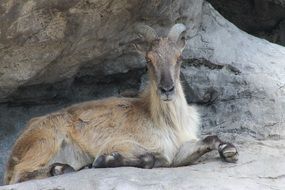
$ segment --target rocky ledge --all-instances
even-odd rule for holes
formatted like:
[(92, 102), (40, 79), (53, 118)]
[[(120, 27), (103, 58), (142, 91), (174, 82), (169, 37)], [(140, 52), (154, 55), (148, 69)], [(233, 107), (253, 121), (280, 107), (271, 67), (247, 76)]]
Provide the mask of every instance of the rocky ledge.
[(189, 190), (207, 190), (211, 189), (216, 190), (220, 189), (227, 190), (238, 189), (257, 190), (255, 189), (264, 190), (270, 189), (279, 190), (285, 189), (285, 163), (283, 162), (285, 155), (285, 141), (269, 141), (260, 141), (240, 143), (238, 147), (240, 151), (240, 160), (236, 163), (225, 163), (220, 160), (217, 153), (212, 153), (204, 156), (200, 162), (195, 165), (186, 167), (174, 168), (145, 169), (131, 168), (88, 169), (73, 173), (41, 180), (35, 180), (8, 186), (0, 187), (0, 190), (75, 190), (81, 189), (88, 190), (160, 190), (182, 189)]

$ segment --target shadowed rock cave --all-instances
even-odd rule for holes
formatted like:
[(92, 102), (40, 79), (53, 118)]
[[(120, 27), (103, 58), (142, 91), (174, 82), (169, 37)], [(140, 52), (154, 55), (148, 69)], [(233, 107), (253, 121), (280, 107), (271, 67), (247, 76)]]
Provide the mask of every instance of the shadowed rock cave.
[(253, 35), (258, 37), (263, 38), (271, 42), (279, 44), (285, 46), (285, 1), (279, 0), (243, 0), (236, 1), (232, 0), (221, 0), (217, 1), (213, 0), (207, 0), (212, 4), (214, 8), (218, 11), (227, 19), (241, 29)]

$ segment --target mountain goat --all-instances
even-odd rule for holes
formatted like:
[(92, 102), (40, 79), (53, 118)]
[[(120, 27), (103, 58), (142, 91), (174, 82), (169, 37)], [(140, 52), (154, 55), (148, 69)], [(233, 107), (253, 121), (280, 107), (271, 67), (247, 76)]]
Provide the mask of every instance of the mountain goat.
[(228, 162), (236, 162), (238, 153), (234, 145), (222, 141), (216, 136), (209, 136), (200, 140), (198, 134), (200, 122), (199, 115), (194, 107), (187, 104), (180, 80), (181, 54), (185, 45), (184, 33), (187, 28), (182, 24), (176, 24), (171, 28), (167, 37), (158, 37), (156, 33), (151, 27), (144, 25), (137, 25), (136, 29), (149, 44), (145, 54), (150, 79), (150, 83), (138, 98), (110, 98), (77, 104), (48, 115), (34, 118), (29, 121), (25, 130), (17, 140), (13, 148), (7, 167), (4, 180), (7, 185), (32, 179), (38, 179), (73, 171), (79, 170), (85, 166), (91, 165), (95, 168), (109, 167), (130, 166), (143, 168), (164, 167), (177, 167), (191, 164), (204, 154), (213, 150), (218, 150), (222, 159)]

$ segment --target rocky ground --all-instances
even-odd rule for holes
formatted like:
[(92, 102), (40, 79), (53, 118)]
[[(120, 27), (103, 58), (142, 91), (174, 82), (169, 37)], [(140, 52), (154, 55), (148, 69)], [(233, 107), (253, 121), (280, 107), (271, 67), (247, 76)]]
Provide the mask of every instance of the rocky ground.
[[(284, 139), (285, 135), (285, 61), (285, 48), (245, 33), (224, 18), (209, 4), (201, 0), (159, 1), (149, 1), (149, 4), (138, 1), (109, 1), (105, 4), (96, 4), (92, 1), (74, 0), (68, 8), (64, 6), (64, 0), (42, 1), (20, 1), (5, 0), (0, 9), (0, 56), (0, 152), (0, 177), (2, 177), (4, 167), (12, 145), (17, 136), (24, 127), (26, 121), (32, 117), (51, 112), (76, 102), (101, 98), (114, 95), (119, 96), (130, 90), (138, 92), (145, 85), (146, 73), (143, 59), (136, 54), (132, 48), (128, 46), (135, 38), (131, 33), (132, 23), (143, 21), (154, 27), (162, 34), (175, 22), (185, 22), (189, 29), (187, 33), (187, 47), (183, 53), (182, 78), (188, 102), (198, 104), (202, 117), (202, 135), (217, 134), (223, 138), (236, 144), (240, 151), (240, 160), (235, 164), (222, 163), (215, 152), (205, 157), (197, 165), (179, 168), (146, 170), (130, 168), (87, 170), (68, 175), (9, 186), (0, 189), (195, 189), (285, 189), (285, 166), (282, 162), (285, 157)], [(127, 24), (123, 29), (117, 22), (116, 17), (124, 18)], [(93, 17), (100, 7), (104, 7), (101, 18)], [(24, 28), (26, 22), (34, 22), (33, 27)], [(131, 7), (146, 7), (146, 9), (133, 10)], [(109, 13), (111, 19), (104, 20)], [(16, 10), (20, 14), (13, 14)], [(137, 12), (136, 17), (131, 15)]]

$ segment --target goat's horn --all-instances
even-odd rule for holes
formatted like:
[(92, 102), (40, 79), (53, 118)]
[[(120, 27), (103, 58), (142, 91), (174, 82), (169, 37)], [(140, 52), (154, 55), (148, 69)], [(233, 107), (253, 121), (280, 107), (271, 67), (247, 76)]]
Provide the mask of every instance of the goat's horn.
[(178, 23), (179, 24), (175, 24), (170, 30), (168, 34), (168, 38), (174, 42), (178, 42), (177, 41), (182, 32), (186, 31), (186, 26), (184, 24)]
[(157, 38), (157, 34), (155, 30), (149, 26), (144, 24), (137, 24), (135, 27), (135, 32), (138, 33), (144, 37), (146, 41), (151, 42)]

